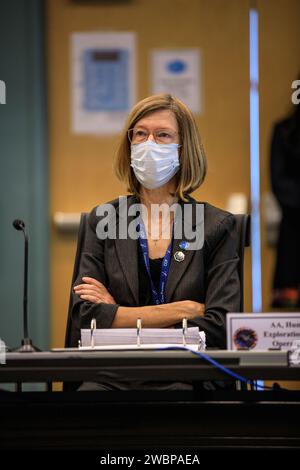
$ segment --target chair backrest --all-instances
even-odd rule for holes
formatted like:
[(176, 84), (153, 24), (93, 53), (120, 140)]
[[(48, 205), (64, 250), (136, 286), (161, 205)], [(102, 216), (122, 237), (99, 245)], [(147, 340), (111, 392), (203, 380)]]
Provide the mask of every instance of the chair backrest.
[(237, 250), (240, 259), (238, 267), (238, 270), (240, 282), (240, 312), (243, 312), (244, 308), (244, 248), (250, 246), (251, 240), (251, 232), (250, 228), (251, 220), (251, 216), (248, 214), (234, 214), (235, 219), (236, 223), (236, 230), (238, 238), (237, 245), (238, 243)]
[(80, 223), (79, 225), (77, 241), (77, 246), (74, 264), (72, 279), (71, 284), (69, 305), (68, 312), (67, 324), (65, 338), (65, 347), (77, 347), (77, 334), (74, 323), (72, 320), (71, 312), (73, 304), (73, 300), (72, 291), (74, 283), (78, 276), (79, 272), (80, 263), (82, 250), (85, 239), (86, 231), (86, 226), (88, 222), (88, 218), (89, 214), (84, 212), (85, 213), (81, 213)]
[[(77, 347), (77, 334), (74, 323), (72, 321), (71, 313), (73, 300), (72, 295), (72, 288), (76, 279), (78, 276), (81, 256), (83, 244), (85, 240), (86, 229), (89, 213), (82, 213), (81, 216), (78, 232), (77, 247), (72, 278), (70, 297), (66, 330), (65, 341), (65, 347)], [(240, 259), (238, 268), (240, 283), (240, 311), (242, 312), (244, 308), (244, 248), (250, 246), (250, 215), (246, 214), (235, 214), (236, 226), (235, 231), (236, 229), (238, 241), (237, 251)]]

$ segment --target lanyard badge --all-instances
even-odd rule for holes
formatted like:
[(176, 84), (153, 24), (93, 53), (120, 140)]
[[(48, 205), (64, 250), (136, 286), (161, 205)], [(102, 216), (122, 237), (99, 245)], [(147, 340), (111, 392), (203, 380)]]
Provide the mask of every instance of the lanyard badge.
[(148, 243), (143, 222), (141, 219), (139, 226), (140, 232), (139, 241), (142, 252), (145, 265), (150, 280), (152, 297), (153, 302), (157, 305), (165, 303), (165, 287), (169, 271), (171, 258), (172, 244), (172, 240), (167, 250), (162, 262), (159, 286), (159, 291), (157, 292), (152, 279), (150, 269)]

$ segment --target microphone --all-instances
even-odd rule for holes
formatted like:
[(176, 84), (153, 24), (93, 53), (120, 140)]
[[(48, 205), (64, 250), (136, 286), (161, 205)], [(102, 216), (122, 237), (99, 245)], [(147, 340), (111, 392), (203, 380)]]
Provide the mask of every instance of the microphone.
[(28, 238), (25, 228), (25, 224), (21, 219), (17, 219), (13, 221), (13, 227), (17, 230), (23, 232), (25, 244), (24, 245), (24, 281), (23, 304), (23, 337), (20, 348), (18, 348), (14, 351), (21, 352), (30, 352), (41, 351), (32, 344), (32, 340), (29, 338), (28, 329), (28, 308), (27, 310), (28, 302), (28, 253), (29, 249)]

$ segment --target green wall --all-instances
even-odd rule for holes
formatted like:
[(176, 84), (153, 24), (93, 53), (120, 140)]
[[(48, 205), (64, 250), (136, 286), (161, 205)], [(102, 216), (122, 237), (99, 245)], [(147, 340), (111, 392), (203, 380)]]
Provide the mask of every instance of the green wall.
[(1, 222), (0, 239), (0, 336), (10, 347), (19, 346), (23, 333), (23, 256), (24, 246), (22, 232), (17, 232), (12, 226), (12, 222), (16, 217), (25, 220), (29, 236), (29, 334), (35, 344), (44, 349), (48, 347), (49, 337), (49, 298), (48, 294), (49, 274), (48, 246), (49, 240), (47, 126), (46, 118), (47, 114), (46, 91), (44, 27), (44, 2), (40, 0), (1, 0), (0, 5), (0, 79), (6, 83), (6, 104), (0, 106), (0, 218)]

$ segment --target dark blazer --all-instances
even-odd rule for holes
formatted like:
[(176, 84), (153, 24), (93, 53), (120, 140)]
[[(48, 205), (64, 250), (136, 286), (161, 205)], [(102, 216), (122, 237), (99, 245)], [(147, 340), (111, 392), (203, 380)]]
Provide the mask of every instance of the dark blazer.
[[(226, 338), (225, 329), (227, 312), (238, 312), (240, 304), (240, 289), (238, 272), (237, 268), (239, 260), (237, 252), (237, 242), (234, 227), (235, 221), (233, 215), (206, 203), (200, 203), (204, 205), (204, 243), (203, 248), (195, 251), (186, 250), (184, 262), (176, 262), (173, 255), (179, 248), (180, 240), (174, 240), (169, 273), (167, 281), (165, 294), (167, 303), (182, 300), (193, 300), (205, 304), (205, 316), (188, 322), (190, 326), (197, 326), (206, 333), (207, 347), (225, 348), (226, 344)], [(81, 300), (79, 296), (73, 293), (72, 319), (78, 329), (78, 339), (80, 335), (80, 328), (89, 328), (91, 319), (96, 318), (97, 328), (110, 328), (117, 310), (119, 306), (139, 306), (138, 240), (129, 239), (108, 239), (102, 240), (97, 237), (96, 230), (99, 219), (94, 208), (89, 215), (89, 221), (84, 245), (82, 253), (79, 275), (74, 285), (82, 283), (82, 276), (94, 277), (105, 285), (117, 303), (116, 305), (106, 304), (93, 304)], [(110, 201), (117, 210), (116, 222), (117, 228), (120, 221), (119, 200)], [(133, 196), (127, 196), (128, 208), (139, 201)], [(180, 204), (192, 204), (192, 209), (199, 203), (190, 197), (188, 202)], [(132, 219), (128, 216), (128, 225)]]

